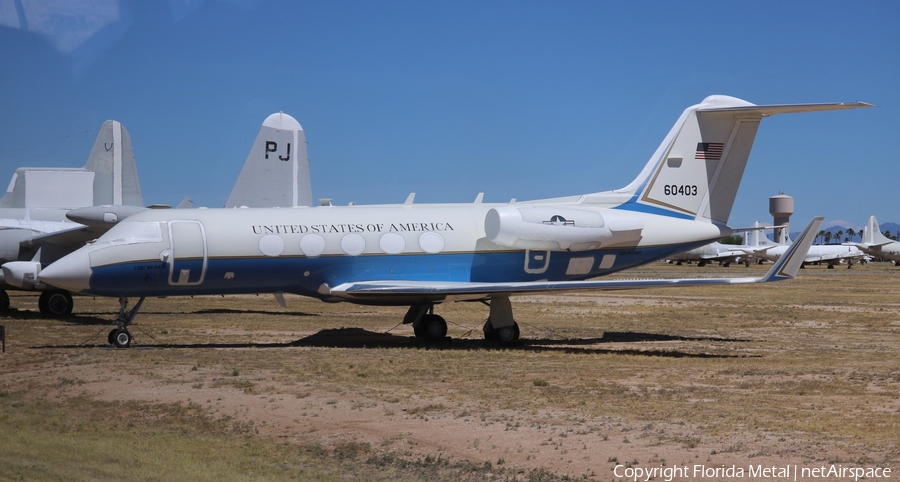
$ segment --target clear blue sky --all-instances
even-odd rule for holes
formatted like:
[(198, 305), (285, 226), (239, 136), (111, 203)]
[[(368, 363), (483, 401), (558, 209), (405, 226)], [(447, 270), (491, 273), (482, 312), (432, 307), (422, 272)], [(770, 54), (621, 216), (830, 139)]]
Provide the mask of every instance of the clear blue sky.
[(769, 220), (768, 197), (782, 191), (796, 198), (795, 228), (815, 215), (826, 215), (825, 227), (837, 222), (859, 229), (873, 213), (883, 222), (899, 220), (900, 161), (895, 143), (900, 135), (900, 2), (569, 2), (226, 1), (0, 0), (0, 183), (19, 166), (83, 166), (99, 126), (106, 118), (122, 121), (132, 136), (145, 202), (175, 204), (188, 195), (200, 206), (218, 207), (224, 203), (263, 119), (279, 110), (294, 116), (306, 130), (315, 198), (332, 197), (337, 204), (401, 202), (414, 190), (417, 202), (469, 202), (482, 190), (487, 203), (531, 199), (620, 188), (636, 176), (683, 109), (711, 94), (733, 95), (757, 104), (866, 101), (878, 105), (876, 109), (777, 116), (763, 120), (731, 218), (733, 227)]

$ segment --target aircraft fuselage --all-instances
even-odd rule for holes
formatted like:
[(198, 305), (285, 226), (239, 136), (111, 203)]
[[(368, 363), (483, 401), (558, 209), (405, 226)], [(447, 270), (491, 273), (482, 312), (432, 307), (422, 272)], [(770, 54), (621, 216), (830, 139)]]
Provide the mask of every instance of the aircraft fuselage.
[[(721, 229), (710, 223), (645, 213), (578, 205), (546, 205), (550, 211), (599, 213), (608, 220), (617, 217), (644, 226), (637, 241), (608, 245), (601, 242), (562, 249), (517, 249), (499, 245), (487, 238), (485, 224), (490, 210), (501, 207), (533, 208), (527, 204), (433, 204), (419, 205), (363, 206), (267, 209), (213, 209), (150, 211), (133, 216), (65, 261), (81, 264), (69, 288), (96, 295), (115, 296), (158, 296), (284, 292), (329, 299), (327, 288), (348, 282), (382, 280), (497, 282), (584, 279), (604, 275), (667, 257), (673, 253), (701, 245), (723, 236)], [(579, 228), (548, 218), (544, 225), (553, 232), (569, 233)]]

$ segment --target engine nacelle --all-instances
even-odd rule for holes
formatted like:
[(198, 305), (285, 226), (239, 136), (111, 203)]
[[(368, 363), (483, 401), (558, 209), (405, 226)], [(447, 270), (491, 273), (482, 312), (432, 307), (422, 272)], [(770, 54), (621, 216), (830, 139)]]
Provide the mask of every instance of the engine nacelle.
[(644, 223), (638, 219), (583, 209), (559, 208), (544, 206), (505, 206), (489, 209), (485, 219), (485, 231), (488, 239), (499, 245), (511, 248), (550, 251), (582, 251), (640, 240)]
[(0, 230), (0, 260), (7, 260), (14, 261), (18, 259), (22, 241), (31, 237), (35, 234), (30, 230), (24, 229), (8, 229), (6, 230)]
[(45, 285), (38, 280), (38, 274), (42, 268), (40, 262), (22, 261), (15, 261), (13, 262), (8, 262), (2, 265), (2, 270), (5, 282), (18, 288), (30, 290), (31, 289), (42, 289)]

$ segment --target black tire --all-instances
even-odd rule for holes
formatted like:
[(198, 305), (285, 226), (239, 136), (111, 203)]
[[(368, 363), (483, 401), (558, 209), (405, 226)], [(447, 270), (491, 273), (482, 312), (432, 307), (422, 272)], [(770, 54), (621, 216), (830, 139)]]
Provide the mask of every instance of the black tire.
[(445, 320), (441, 316), (432, 314), (430, 315), (425, 315), (420, 322), (423, 328), (423, 337), (429, 341), (437, 341), (442, 340), (446, 337), (447, 331), (447, 325)]
[(39, 309), (42, 314), (55, 317), (61, 317), (70, 315), (73, 308), (73, 300), (68, 291), (55, 289), (56, 290), (47, 290), (42, 292), (39, 299)]
[(8, 295), (5, 290), (0, 290), (0, 311), (5, 311), (9, 310), (10, 306), (10, 300)]
[(117, 333), (118, 329), (114, 329), (109, 332), (107, 340), (109, 345), (114, 345), (115, 343), (115, 337)]
[(506, 344), (513, 343), (519, 340), (520, 331), (518, 325), (514, 321), (514, 324), (509, 326), (498, 328), (494, 330), (496, 332), (497, 340), (501, 343)]
[(132, 335), (127, 330), (121, 329), (112, 330), (115, 334), (113, 342), (114, 345), (119, 348), (125, 348), (129, 347), (132, 341)]

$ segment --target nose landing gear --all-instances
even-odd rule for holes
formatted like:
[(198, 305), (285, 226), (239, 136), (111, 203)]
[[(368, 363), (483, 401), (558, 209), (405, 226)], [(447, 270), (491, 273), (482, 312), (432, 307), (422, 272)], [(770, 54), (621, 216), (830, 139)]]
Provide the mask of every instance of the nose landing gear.
[(119, 314), (115, 321), (117, 328), (112, 330), (108, 335), (108, 343), (118, 348), (125, 348), (129, 347), (133, 339), (133, 337), (128, 328), (132, 323), (145, 299), (144, 297), (141, 297), (131, 310), (127, 311), (128, 298), (119, 298), (120, 306)]

